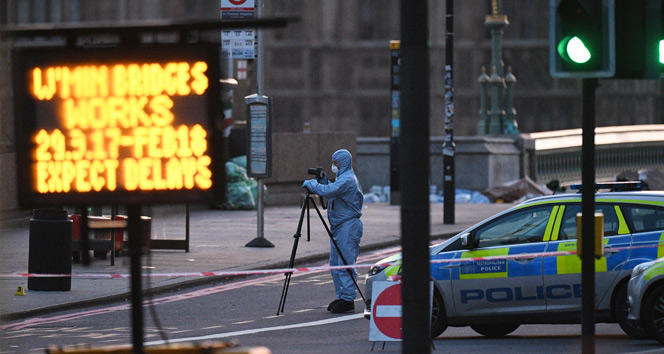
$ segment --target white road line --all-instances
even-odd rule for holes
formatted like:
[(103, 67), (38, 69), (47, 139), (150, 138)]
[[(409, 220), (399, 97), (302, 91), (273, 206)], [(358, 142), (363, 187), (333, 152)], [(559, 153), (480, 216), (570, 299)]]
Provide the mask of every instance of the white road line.
[(314, 284), (315, 286), (326, 285), (333, 283), (333, 281), (331, 280), (327, 281), (322, 281), (315, 284)]
[(225, 326), (221, 325), (216, 325), (218, 326), (213, 326), (202, 328), (202, 330), (206, 330), (213, 329), (223, 328)]
[(147, 346), (152, 345), (170, 344), (174, 343), (194, 341), (200, 341), (231, 337), (252, 334), (274, 331), (298, 328), (324, 325), (363, 318), (364, 314), (360, 313), (341, 317), (338, 317), (322, 320), (289, 325), (270, 327), (245, 330), (232, 332), (222, 333), (204, 336), (196, 337), (172, 339), (167, 342), (162, 340), (158, 341), (154, 341), (143, 343)]

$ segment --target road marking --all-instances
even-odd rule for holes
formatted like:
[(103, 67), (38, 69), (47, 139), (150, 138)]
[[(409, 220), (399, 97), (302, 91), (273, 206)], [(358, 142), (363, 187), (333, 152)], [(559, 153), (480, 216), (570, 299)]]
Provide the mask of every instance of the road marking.
[(284, 330), (307, 327), (324, 325), (341, 322), (363, 318), (365, 316), (361, 313), (351, 315), (315, 321), (296, 324), (271, 327), (252, 329), (232, 332), (222, 333), (204, 336), (184, 338), (173, 339), (166, 341), (161, 340), (159, 341), (154, 341), (143, 343), (147, 346), (152, 345), (170, 344), (182, 342), (211, 340), (215, 339), (239, 336), (274, 331)]
[(18, 334), (20, 335), (8, 336), (3, 337), (6, 339), (10, 339), (26, 337), (32, 336), (34, 334)]
[(254, 320), (244, 320), (246, 321), (233, 322), (232, 324), (236, 325), (250, 323), (254, 322)]
[[(156, 305), (185, 300), (197, 297), (218, 293), (251, 286), (260, 286), (263, 284), (282, 283), (283, 274), (277, 274), (268, 276), (240, 281), (224, 283), (218, 286), (193, 291), (144, 301), (143, 306)], [(107, 314), (122, 311), (126, 311), (131, 309), (131, 304), (124, 304), (113, 306), (100, 308), (91, 310), (87, 310), (49, 317), (38, 317), (32, 318), (15, 323), (0, 325), (0, 330), (11, 331), (25, 330), (30, 331), (36, 327), (42, 325), (49, 325), (55, 323), (72, 321), (87, 317)], [(374, 252), (359, 256), (357, 260), (363, 262), (371, 259), (382, 258), (382, 254), (395, 253), (400, 248), (391, 248), (380, 252)], [(292, 278), (306, 276), (307, 273), (293, 273)], [(308, 273), (310, 275), (325, 272), (321, 270)], [(81, 328), (71, 327), (71, 330), (81, 330)], [(326, 273), (315, 276), (330, 276)], [(296, 285), (296, 282), (291, 282), (290, 285)]]
[(327, 281), (322, 281), (315, 284), (313, 284), (317, 286), (322, 285), (327, 285), (333, 283), (333, 281), (331, 280)]
[(292, 311), (295, 313), (299, 313), (313, 311), (313, 309), (301, 309), (303, 310)]
[(216, 325), (218, 326), (213, 326), (202, 328), (204, 330), (215, 329), (222, 328), (225, 326), (221, 325)]

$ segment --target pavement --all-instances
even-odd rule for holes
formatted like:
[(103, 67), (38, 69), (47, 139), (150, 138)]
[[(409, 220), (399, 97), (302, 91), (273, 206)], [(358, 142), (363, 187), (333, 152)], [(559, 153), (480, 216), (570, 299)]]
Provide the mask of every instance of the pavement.
[[(182, 250), (151, 250), (143, 260), (143, 274), (149, 271), (154, 274), (235, 271), (282, 268), (287, 267), (293, 248), (294, 238), (301, 210), (301, 206), (268, 206), (264, 208), (264, 239), (274, 244), (274, 248), (248, 247), (244, 246), (257, 237), (258, 213), (254, 210), (217, 210), (193, 205), (190, 209), (190, 234), (189, 253)], [(0, 321), (4, 322), (18, 320), (62, 310), (83, 308), (129, 298), (131, 289), (129, 278), (71, 278), (71, 291), (38, 291), (28, 289), (26, 277), (5, 277), (0, 274)], [(0, 273), (27, 273), (29, 257), (29, 228), (31, 212), (14, 212), (0, 220)], [(400, 207), (383, 203), (365, 204), (362, 218), (364, 229), (360, 253), (388, 246), (400, 245)], [(432, 244), (457, 233), (492, 215), (509, 208), (513, 204), (455, 204), (455, 224), (443, 224), (443, 204), (430, 204), (430, 229)], [(142, 209), (142, 214), (152, 216), (151, 239), (185, 239), (185, 205), (167, 205)], [(313, 207), (311, 213), (311, 241), (306, 242), (306, 222), (296, 252), (295, 265), (327, 260), (329, 253), (329, 239)], [(123, 251), (115, 260), (115, 265), (111, 266), (110, 257), (103, 259), (91, 258), (91, 264), (86, 266), (74, 262), (71, 274), (130, 274), (130, 263), (128, 253)], [(154, 293), (221, 280), (213, 275), (200, 277), (154, 278), (143, 280), (143, 287), (152, 289)], [(16, 296), (17, 286), (23, 286), (26, 296)], [(358, 274), (364, 274), (367, 270), (359, 269)]]

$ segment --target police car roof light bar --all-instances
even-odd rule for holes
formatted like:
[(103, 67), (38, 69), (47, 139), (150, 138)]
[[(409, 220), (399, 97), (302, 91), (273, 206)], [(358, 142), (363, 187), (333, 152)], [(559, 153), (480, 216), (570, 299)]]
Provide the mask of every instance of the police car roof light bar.
[[(628, 181), (626, 182), (613, 182), (595, 183), (595, 191), (598, 191), (600, 189), (609, 189), (612, 191), (634, 191), (642, 189), (642, 181)], [(582, 188), (582, 184), (574, 184), (570, 185), (570, 190), (576, 190), (581, 194)]]

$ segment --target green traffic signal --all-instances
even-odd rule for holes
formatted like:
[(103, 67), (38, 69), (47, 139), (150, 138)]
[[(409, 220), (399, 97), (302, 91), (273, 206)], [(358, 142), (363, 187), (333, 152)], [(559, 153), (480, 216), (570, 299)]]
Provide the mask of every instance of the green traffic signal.
[(659, 41), (659, 60), (660, 64), (664, 64), (664, 39)]
[(591, 59), (592, 55), (586, 44), (577, 36), (568, 36), (558, 43), (557, 50), (560, 56), (565, 60), (571, 63), (580, 64), (586, 63)]

